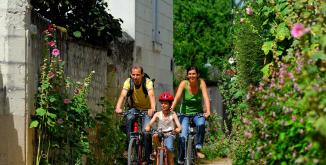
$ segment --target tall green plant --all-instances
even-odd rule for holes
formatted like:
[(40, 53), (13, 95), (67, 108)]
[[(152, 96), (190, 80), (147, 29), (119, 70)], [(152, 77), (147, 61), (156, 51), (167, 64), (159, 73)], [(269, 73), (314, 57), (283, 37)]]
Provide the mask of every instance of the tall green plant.
[(89, 153), (88, 129), (93, 127), (93, 120), (90, 114), (90, 110), (87, 104), (87, 97), (89, 90), (89, 86), (91, 82), (94, 72), (91, 72), (85, 79), (83, 83), (71, 81), (69, 78), (64, 76), (64, 63), (60, 56), (60, 51), (57, 47), (56, 41), (57, 33), (56, 25), (50, 24), (48, 28), (43, 33), (44, 37), (43, 62), (41, 67), (36, 104), (36, 110), (34, 115), (32, 115), (32, 120), (30, 124), (30, 128), (35, 128), (37, 144), (35, 144), (36, 152), (35, 163), (36, 165), (57, 164), (81, 164), (82, 156)]

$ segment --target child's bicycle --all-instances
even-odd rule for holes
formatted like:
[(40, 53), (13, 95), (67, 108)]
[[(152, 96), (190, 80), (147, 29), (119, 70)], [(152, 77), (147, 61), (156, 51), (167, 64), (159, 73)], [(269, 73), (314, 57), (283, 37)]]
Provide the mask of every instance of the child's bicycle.
[[(155, 157), (156, 161), (156, 165), (168, 165), (168, 155), (167, 157), (168, 151), (165, 144), (165, 139), (167, 136), (168, 135), (172, 134), (172, 130), (168, 131), (162, 131), (162, 129), (159, 129), (153, 132), (153, 142), (159, 142), (159, 144), (155, 149), (156, 154)], [(156, 138), (158, 139), (155, 139)]]

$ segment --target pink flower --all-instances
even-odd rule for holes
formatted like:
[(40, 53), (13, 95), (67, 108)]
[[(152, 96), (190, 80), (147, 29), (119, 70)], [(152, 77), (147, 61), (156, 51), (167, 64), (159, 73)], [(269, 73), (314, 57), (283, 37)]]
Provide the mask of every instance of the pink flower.
[(252, 133), (248, 131), (245, 131), (244, 133), (244, 137), (248, 138), (249, 140), (252, 136)]
[(68, 104), (71, 103), (70, 99), (64, 99), (64, 104)]
[(253, 9), (251, 7), (247, 7), (246, 10), (247, 15), (252, 15), (253, 13)]
[(53, 41), (51, 41), (47, 44), (51, 47), (55, 47), (56, 43)]
[(65, 121), (61, 118), (60, 117), (57, 121), (57, 122), (59, 125), (63, 123)]
[(53, 32), (55, 30), (53, 24), (50, 24), (48, 27), (48, 31), (51, 32)]
[(309, 28), (305, 28), (303, 24), (299, 23), (297, 23), (293, 25), (291, 31), (291, 33), (292, 37), (296, 38), (300, 38), (301, 37), (306, 33), (310, 31), (310, 30)]
[(48, 76), (51, 80), (54, 76), (55, 78), (55, 73), (51, 72), (49, 72), (48, 75)]
[(60, 54), (60, 53), (59, 49), (56, 49), (56, 48), (52, 50), (52, 55), (56, 57)]
[(296, 121), (297, 117), (294, 115), (292, 115), (291, 119), (292, 117), (292, 121)]

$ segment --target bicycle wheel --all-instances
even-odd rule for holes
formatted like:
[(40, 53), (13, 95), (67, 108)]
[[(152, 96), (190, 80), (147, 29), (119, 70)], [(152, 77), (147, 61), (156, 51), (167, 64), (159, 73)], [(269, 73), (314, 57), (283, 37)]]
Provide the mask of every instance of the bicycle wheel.
[(138, 148), (137, 139), (135, 138), (134, 138), (130, 139), (130, 140), (128, 148), (128, 165), (137, 165), (138, 163), (139, 158), (138, 157)]
[(196, 163), (196, 150), (194, 145), (195, 141), (194, 140), (194, 136), (189, 136), (187, 143), (186, 156), (185, 164), (188, 165), (192, 165)]
[(159, 155), (159, 165), (164, 165), (164, 153), (162, 149), (161, 148)]

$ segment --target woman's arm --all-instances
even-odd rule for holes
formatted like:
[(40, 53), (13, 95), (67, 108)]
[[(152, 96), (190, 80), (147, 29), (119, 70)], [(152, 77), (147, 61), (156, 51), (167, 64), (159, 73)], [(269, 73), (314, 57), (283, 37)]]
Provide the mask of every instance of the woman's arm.
[(205, 81), (202, 79), (200, 79), (201, 83), (200, 81), (201, 85), (200, 85), (202, 93), (204, 99), (204, 103), (206, 111), (204, 113), (205, 118), (208, 118), (210, 114), (210, 101), (209, 99), (207, 87)]
[(175, 98), (170, 109), (172, 110), (170, 111), (175, 111), (173, 110), (177, 107), (176, 106), (178, 103), (182, 95), (183, 91), (184, 90), (186, 85), (186, 81), (184, 80), (182, 81), (181, 81), (178, 88), (176, 93)]

